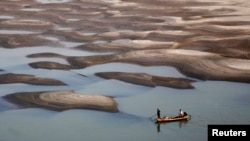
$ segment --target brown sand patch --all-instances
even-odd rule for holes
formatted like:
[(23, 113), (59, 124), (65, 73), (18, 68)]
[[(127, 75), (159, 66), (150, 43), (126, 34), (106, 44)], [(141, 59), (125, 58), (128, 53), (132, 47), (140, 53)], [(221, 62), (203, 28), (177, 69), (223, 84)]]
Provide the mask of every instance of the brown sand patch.
[[(181, 0), (177, 1), (145, 0), (140, 0), (102, 1), (94, 1), (88, 0), (72, 1), (65, 3), (55, 3), (45, 4), (27, 0), (20, 0), (16, 1), (0, 1), (0, 13), (3, 15), (0, 20), (0, 26), (4, 29), (41, 31), (42, 37), (37, 34), (27, 35), (14, 35), (0, 34), (0, 46), (6, 48), (27, 47), (45, 45), (52, 46), (61, 41), (82, 42), (85, 44), (75, 48), (84, 50), (117, 53), (110, 55), (103, 55), (75, 57), (71, 56), (59, 56), (54, 54), (40, 55), (48, 58), (53, 56), (66, 59), (70, 65), (61, 64), (56, 62), (35, 62), (30, 65), (35, 68), (58, 69), (63, 69), (67, 70), (77, 68), (81, 69), (93, 65), (114, 62), (121, 62), (134, 63), (142, 65), (167, 65), (174, 66), (182, 72), (189, 76), (204, 79), (249, 82), (249, 73), (244, 61), (248, 62), (250, 53), (249, 46), (249, 2), (245, 1), (206, 1), (202, 0), (194, 1)], [(56, 41), (40, 38), (45, 36), (52, 37), (58, 37)], [(239, 63), (230, 64), (230, 61)], [(183, 49), (194, 50), (189, 51)], [(10, 16), (10, 18), (3, 16)]]
[(0, 35), (0, 45), (1, 47), (10, 48), (28, 47), (30, 47), (46, 45), (54, 44), (53, 42), (39, 37), (38, 35), (30, 34), (26, 35)]
[(115, 79), (123, 81), (130, 83), (147, 86), (151, 87), (162, 86), (180, 89), (190, 89), (194, 88), (191, 84), (192, 82), (196, 82), (195, 81), (187, 79), (179, 78), (167, 77), (163, 77), (151, 75), (143, 73), (134, 73), (116, 72), (102, 72), (100, 73), (96, 73), (97, 76), (108, 79)]
[(66, 84), (60, 81), (48, 78), (42, 78), (31, 75), (20, 74), (16, 74), (8, 73), (9, 74), (4, 74), (0, 75), (0, 84), (4, 84), (17, 83), (24, 83), (34, 85), (58, 85), (58, 86), (62, 85), (66, 85)]
[(113, 99), (113, 98), (107, 96), (93, 95), (87, 95), (77, 94), (71, 91), (53, 91), (49, 92), (27, 92), (10, 94), (3, 97), (11, 102), (15, 103), (22, 106), (29, 107), (41, 107), (47, 109), (59, 111), (67, 110), (72, 109), (88, 109), (105, 111), (110, 112), (118, 112), (118, 109), (117, 104)]
[[(133, 51), (114, 55), (110, 55), (83, 57), (72, 57), (67, 60), (72, 64), (70, 65), (81, 67), (85, 67), (93, 65), (106, 63), (113, 62), (124, 62), (135, 63), (143, 65), (170, 65), (175, 67), (185, 74), (189, 76), (198, 78), (202, 79), (215, 80), (236, 81), (241, 82), (250, 82), (250, 71), (245, 69), (235, 69), (228, 66), (227, 62), (234, 60), (238, 62), (244, 62), (244, 64), (250, 64), (250, 60), (236, 59), (227, 59), (216, 54), (192, 50), (172, 49), (161, 49), (157, 50), (153, 50)], [(223, 62), (220, 61), (223, 60)]]
[(66, 70), (75, 69), (75, 68), (69, 65), (59, 63), (55, 62), (43, 61), (39, 62), (35, 62), (31, 63), (28, 64), (33, 68), (37, 69), (40, 68), (47, 69), (51, 69)]
[(0, 23), (2, 26), (9, 27), (22, 27), (26, 28), (24, 27), (33, 28), (48, 28), (52, 27), (52, 24), (50, 22), (38, 20), (6, 20), (8, 21), (4, 21)]

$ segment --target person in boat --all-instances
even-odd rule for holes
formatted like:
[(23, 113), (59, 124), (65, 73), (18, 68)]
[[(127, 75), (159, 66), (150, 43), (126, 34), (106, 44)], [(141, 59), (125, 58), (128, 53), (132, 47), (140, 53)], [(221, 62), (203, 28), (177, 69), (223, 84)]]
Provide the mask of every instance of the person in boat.
[(161, 110), (160, 112), (159, 108), (157, 108), (157, 118), (161, 118), (160, 114)]
[(179, 117), (182, 117), (188, 115), (187, 112), (186, 112), (181, 109), (179, 111)]
[(179, 116), (179, 117), (183, 117), (184, 115), (184, 111), (181, 109), (179, 109), (179, 114), (178, 112)]

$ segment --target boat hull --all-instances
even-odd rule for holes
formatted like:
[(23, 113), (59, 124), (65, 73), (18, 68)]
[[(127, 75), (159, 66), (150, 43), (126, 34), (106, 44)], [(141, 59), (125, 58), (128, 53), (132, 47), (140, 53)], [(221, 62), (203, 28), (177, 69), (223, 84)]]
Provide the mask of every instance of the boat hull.
[(156, 123), (171, 122), (177, 121), (188, 120), (191, 118), (191, 115), (186, 115), (182, 117), (168, 117), (158, 118), (156, 119)]

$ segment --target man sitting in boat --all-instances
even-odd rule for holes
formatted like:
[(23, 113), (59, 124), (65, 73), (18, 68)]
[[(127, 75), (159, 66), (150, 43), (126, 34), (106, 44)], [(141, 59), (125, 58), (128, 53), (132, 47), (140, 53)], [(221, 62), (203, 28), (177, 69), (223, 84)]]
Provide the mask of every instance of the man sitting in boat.
[(183, 117), (184, 115), (184, 113), (180, 108), (179, 113), (179, 117)]
[(178, 113), (180, 118), (181, 117), (182, 117), (187, 115), (188, 114), (181, 109), (179, 109), (179, 113)]

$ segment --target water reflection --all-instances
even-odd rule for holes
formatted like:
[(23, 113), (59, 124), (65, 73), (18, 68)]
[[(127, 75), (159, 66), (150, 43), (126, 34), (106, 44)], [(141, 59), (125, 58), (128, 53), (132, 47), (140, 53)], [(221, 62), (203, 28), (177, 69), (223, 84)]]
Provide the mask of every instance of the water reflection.
[[(161, 131), (161, 125), (165, 126), (167, 124), (173, 124), (173, 122), (164, 122), (160, 123), (156, 123), (157, 131), (159, 134)], [(180, 121), (175, 121), (175, 123), (178, 123), (179, 128), (180, 128), (184, 127), (182, 126), (188, 123), (188, 120), (184, 120)]]

